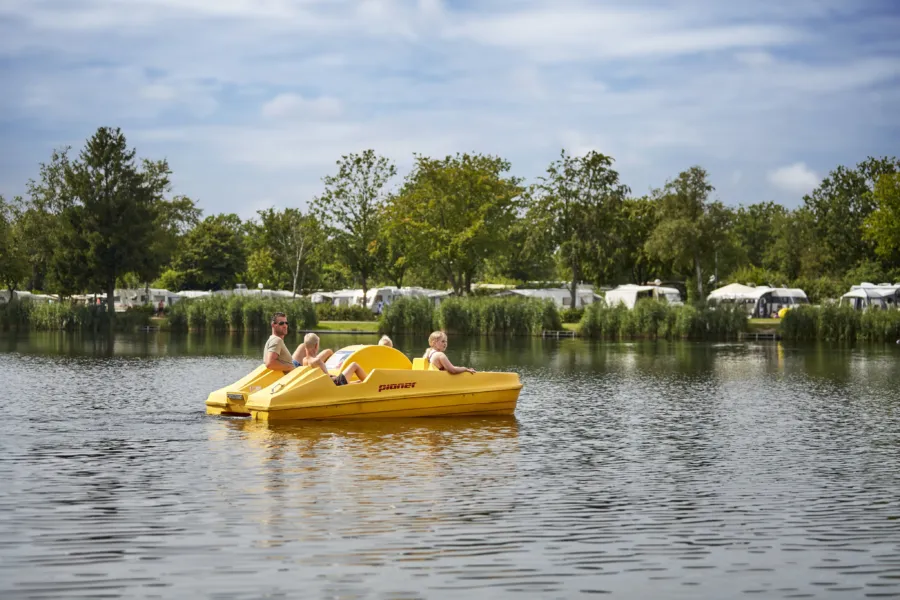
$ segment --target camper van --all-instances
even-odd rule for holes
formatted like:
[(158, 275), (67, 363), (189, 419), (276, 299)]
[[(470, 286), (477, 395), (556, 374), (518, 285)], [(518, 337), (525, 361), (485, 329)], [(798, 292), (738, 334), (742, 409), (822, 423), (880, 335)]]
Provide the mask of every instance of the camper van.
[(443, 298), (449, 297), (450, 292), (437, 290), (432, 290), (419, 287), (406, 287), (387, 286), (378, 288), (372, 288), (367, 291), (365, 305), (363, 301), (363, 293), (361, 289), (346, 289), (328, 293), (325, 297), (330, 298), (330, 302), (335, 306), (364, 306), (378, 315), (384, 307), (401, 297), (427, 297), (437, 306)]
[(748, 286), (736, 283), (727, 285), (715, 290), (708, 295), (707, 301), (713, 304), (738, 304), (746, 310), (749, 318), (767, 318), (779, 316), (781, 309), (793, 307), (810, 303), (804, 291), (798, 288), (774, 288), (766, 286)]
[(900, 283), (891, 284), (887, 283), (880, 284), (862, 283), (863, 284), (851, 286), (851, 290), (842, 296), (839, 302), (839, 306), (849, 306), (856, 310), (880, 309), (884, 310), (900, 308)]
[[(519, 296), (544, 300), (550, 300), (560, 309), (572, 308), (571, 301), (572, 301), (570, 288), (564, 287), (557, 288), (519, 289), (509, 289), (496, 294), (497, 297), (512, 296)], [(593, 287), (588, 285), (578, 285), (576, 288), (575, 308), (583, 308), (595, 302), (598, 297), (595, 293)]]
[(629, 309), (633, 309), (638, 300), (645, 298), (650, 298), (664, 301), (673, 305), (679, 305), (683, 303), (679, 290), (675, 288), (652, 285), (644, 285), (626, 284), (617, 287), (606, 292), (605, 299), (608, 306), (613, 306), (620, 303), (625, 304)]

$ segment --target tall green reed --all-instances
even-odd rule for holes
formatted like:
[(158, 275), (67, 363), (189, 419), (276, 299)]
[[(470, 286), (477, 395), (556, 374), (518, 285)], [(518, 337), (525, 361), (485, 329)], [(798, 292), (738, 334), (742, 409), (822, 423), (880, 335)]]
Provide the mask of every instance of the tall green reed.
[(711, 308), (697, 308), (691, 305), (672, 305), (655, 299), (640, 299), (631, 310), (621, 303), (610, 306), (603, 301), (597, 302), (587, 307), (579, 327), (580, 334), (585, 337), (597, 339), (628, 339), (641, 338), (658, 339), (723, 339), (736, 338), (747, 326), (746, 314), (738, 308), (727, 306)]
[(428, 298), (401, 298), (386, 307), (379, 321), (379, 330), (384, 333), (393, 334), (403, 333), (426, 334), (437, 328), (453, 334), (470, 335), (499, 335), (503, 336), (538, 335), (544, 330), (557, 330), (562, 328), (560, 313), (552, 301), (511, 297), (447, 297), (435, 308)]
[(852, 343), (857, 341), (878, 342), (893, 342), (900, 338), (900, 310), (895, 309), (885, 310), (872, 309), (861, 312), (847, 306), (842, 307), (836, 304), (827, 304), (820, 306), (804, 306), (793, 309), (787, 312), (781, 322), (781, 332), (783, 339), (795, 341), (812, 341), (845, 342)]
[[(79, 304), (66, 301), (58, 302), (37, 302), (27, 299), (16, 299), (11, 302), (0, 305), (0, 328), (4, 329), (90, 331), (108, 330), (110, 321), (104, 306)], [(153, 307), (135, 307), (122, 312), (117, 312), (114, 321), (114, 330), (127, 331), (149, 325)]]
[(296, 299), (263, 297), (248, 295), (222, 295), (214, 294), (195, 299), (185, 299), (175, 304), (169, 309), (168, 320), (170, 329), (177, 331), (193, 330), (200, 331), (264, 331), (270, 327), (271, 315), (276, 312), (284, 312), (294, 331), (314, 328), (317, 322), (315, 307), (306, 297)]
[(436, 326), (434, 305), (429, 298), (421, 297), (402, 297), (385, 306), (378, 320), (378, 328), (380, 333), (393, 334), (419, 334), (426, 335), (434, 331)]

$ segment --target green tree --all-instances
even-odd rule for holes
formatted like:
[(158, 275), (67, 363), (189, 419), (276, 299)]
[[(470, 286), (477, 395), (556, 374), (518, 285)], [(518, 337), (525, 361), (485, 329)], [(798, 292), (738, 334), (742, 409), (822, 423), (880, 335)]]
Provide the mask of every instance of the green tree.
[[(49, 163), (40, 163), (38, 180), (30, 179), (27, 184), (27, 195), (18, 208), (18, 219), (21, 235), (20, 243), (28, 262), (29, 273), (26, 288), (31, 291), (38, 289), (62, 293), (66, 291), (54, 272), (56, 266), (53, 262), (54, 250), (58, 248), (60, 243), (60, 225), (59, 214), (63, 207), (66, 192), (65, 173), (70, 164), (67, 147), (53, 151)], [(64, 280), (69, 279), (67, 265), (60, 265)]]
[[(288, 286), (292, 289), (294, 296), (303, 291), (308, 284), (316, 282), (317, 277), (316, 272), (320, 265), (321, 250), (326, 238), (320, 221), (312, 214), (304, 215), (299, 209), (291, 208), (281, 210), (269, 209), (258, 211), (260, 223), (250, 235), (251, 245), (254, 249), (254, 254), (264, 249), (269, 251), (273, 261), (271, 281), (281, 287)], [(257, 254), (257, 258), (263, 257)]]
[(400, 192), (392, 201), (393, 214), (403, 215), (419, 251), (424, 255), (427, 269), (437, 272), (458, 294), (469, 293), (475, 276), (488, 260), (504, 247), (507, 233), (515, 218), (522, 190), (519, 179), (506, 174), (510, 168), (509, 162), (497, 157), (481, 155), (458, 154), (438, 160), (418, 155), (413, 169)]
[(149, 271), (142, 274), (145, 281), (159, 275), (174, 259), (182, 242), (188, 233), (200, 223), (202, 212), (191, 198), (180, 194), (170, 199), (161, 198), (156, 204), (157, 216), (155, 224), (157, 232), (152, 251), (155, 256)]
[(151, 251), (155, 256), (148, 266), (154, 271), (143, 275), (149, 278), (156, 277), (173, 259), (179, 244), (186, 234), (200, 222), (202, 211), (191, 198), (183, 195), (177, 195), (168, 200), (167, 195), (171, 192), (171, 170), (166, 160), (154, 161), (144, 159), (143, 164), (143, 171), (147, 184), (153, 195), (156, 217), (155, 224), (157, 231)]
[(554, 250), (551, 239), (540, 227), (534, 211), (529, 210), (520, 218), (515, 219), (510, 225), (505, 236), (505, 242), (493, 258), (487, 262), (485, 276), (495, 282), (510, 282), (525, 283), (530, 281), (541, 282), (553, 280), (557, 271), (554, 259)]
[(244, 272), (246, 267), (246, 258), (243, 240), (243, 224), (236, 214), (220, 214), (207, 217), (187, 234), (174, 261), (173, 266), (187, 289), (206, 289), (219, 290), (233, 287), (237, 275)]
[[(142, 284), (148, 289), (150, 281), (160, 277), (164, 269), (172, 262), (180, 244), (187, 232), (199, 223), (202, 212), (189, 197), (181, 195), (168, 199), (167, 195), (171, 192), (171, 170), (166, 160), (154, 161), (144, 159), (142, 173), (145, 178), (146, 184), (152, 194), (155, 217), (154, 225), (156, 230), (152, 244), (148, 250), (150, 254), (142, 269), (125, 278), (125, 287), (132, 288)], [(150, 302), (149, 288), (145, 294), (146, 302)]]
[(878, 180), (873, 191), (874, 210), (866, 218), (864, 222), (864, 234), (867, 240), (874, 244), (876, 254), (892, 267), (900, 266), (900, 174), (895, 173), (882, 175)]
[(154, 283), (154, 287), (162, 288), (173, 291), (177, 291), (185, 289), (184, 282), (184, 275), (172, 268), (169, 268), (162, 272), (159, 278)]
[(801, 230), (806, 218), (802, 209), (796, 211), (772, 212), (771, 217), (771, 233), (758, 265), (768, 272), (779, 273), (788, 280), (794, 280), (800, 276), (803, 262), (803, 246), (798, 243), (802, 235), (809, 235), (808, 231)]
[(22, 202), (18, 198), (12, 203), (8, 203), (0, 194), (0, 282), (8, 288), (10, 302), (19, 284), (27, 277), (29, 265), (25, 254), (19, 217), (16, 207)]
[(816, 236), (815, 244), (822, 257), (824, 270), (832, 276), (839, 276), (854, 266), (864, 261), (875, 258), (875, 243), (864, 235), (865, 221), (876, 208), (876, 201), (872, 193), (875, 183), (882, 175), (900, 172), (900, 160), (893, 158), (868, 158), (853, 168), (839, 166), (830, 173), (812, 193), (804, 197), (804, 207), (810, 212)]
[(670, 262), (675, 268), (691, 268), (694, 273), (698, 300), (703, 298), (703, 266), (714, 261), (717, 250), (725, 245), (729, 213), (720, 202), (709, 202), (709, 195), (715, 188), (709, 183), (706, 171), (697, 165), (683, 172), (673, 181), (667, 182), (663, 189), (657, 192), (657, 208), (659, 221), (646, 243), (647, 252), (660, 260)]
[(876, 261), (865, 261), (846, 272), (842, 279), (844, 291), (853, 285), (863, 282), (877, 283), (886, 282), (890, 277), (888, 272), (880, 262)]
[(403, 287), (404, 279), (415, 262), (421, 260), (423, 256), (415, 242), (416, 233), (408, 216), (396, 210), (399, 205), (392, 196), (383, 208), (379, 217), (380, 231), (377, 246), (382, 277), (397, 287)]
[(643, 284), (655, 276), (661, 276), (663, 269), (661, 262), (647, 252), (645, 244), (658, 224), (658, 218), (655, 202), (650, 198), (645, 196), (637, 198), (626, 198), (623, 204), (623, 218), (618, 228), (617, 258), (619, 266), (619, 272), (625, 274), (629, 282), (636, 284)]
[(117, 278), (130, 271), (145, 273), (153, 270), (155, 257), (152, 250), (157, 230), (155, 224), (157, 216), (152, 181), (135, 165), (135, 151), (128, 148), (125, 137), (119, 129), (101, 127), (87, 142), (78, 159), (65, 167), (64, 207), (59, 215), (63, 224), (61, 242), (63, 246), (55, 256), (58, 265), (66, 265), (72, 272), (75, 284), (83, 288), (96, 286), (106, 291), (108, 315), (114, 319), (114, 290)]
[(272, 251), (266, 247), (262, 247), (250, 253), (247, 259), (247, 272), (248, 280), (251, 284), (256, 283), (261, 283), (270, 289), (279, 287), (279, 275), (275, 260)]
[(337, 174), (324, 177), (325, 192), (314, 201), (321, 221), (350, 269), (359, 280), (363, 291), (363, 302), (366, 302), (370, 279), (378, 271), (378, 238), (380, 230), (379, 216), (386, 203), (389, 182), (396, 174), (396, 167), (386, 158), (375, 154), (374, 150), (369, 149), (360, 154), (344, 155), (337, 163), (338, 169)]
[(622, 220), (622, 208), (629, 188), (619, 182), (619, 174), (611, 168), (614, 159), (592, 150), (582, 157), (571, 157), (563, 150), (559, 159), (552, 162), (535, 187), (534, 209), (538, 215), (538, 227), (548, 233), (556, 250), (558, 258), (569, 274), (571, 306), (576, 306), (577, 284), (587, 272), (593, 270), (597, 280), (608, 277), (613, 267), (617, 250), (622, 240), (618, 227)]
[(354, 275), (343, 261), (330, 261), (323, 263), (320, 276), (321, 287), (326, 290), (332, 290), (345, 289), (351, 285), (354, 279)]
[(767, 251), (775, 241), (776, 229), (776, 223), (781, 220), (788, 214), (788, 210), (782, 205), (772, 202), (763, 202), (745, 206), (740, 206), (734, 214), (734, 223), (733, 230), (741, 247), (744, 251), (746, 260), (753, 266), (760, 267), (764, 266)]

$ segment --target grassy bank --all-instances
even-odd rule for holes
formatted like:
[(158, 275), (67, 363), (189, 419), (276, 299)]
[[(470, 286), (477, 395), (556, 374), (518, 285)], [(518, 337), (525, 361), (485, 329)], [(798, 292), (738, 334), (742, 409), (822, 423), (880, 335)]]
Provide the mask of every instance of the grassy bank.
[(753, 318), (748, 320), (748, 331), (755, 332), (778, 331), (781, 323), (781, 318)]
[(787, 312), (781, 323), (781, 334), (783, 339), (797, 341), (821, 341), (854, 342), (858, 341), (877, 342), (893, 342), (900, 338), (900, 310), (873, 310), (858, 312), (849, 307), (840, 307), (836, 305), (802, 306)]
[(747, 329), (746, 313), (742, 309), (729, 306), (722, 306), (714, 308), (697, 308), (691, 305), (675, 306), (655, 300), (639, 300), (632, 310), (620, 304), (610, 308), (603, 302), (594, 303), (586, 309), (578, 329), (580, 336), (597, 339), (681, 339), (704, 340), (737, 338), (739, 333)]
[(436, 308), (428, 298), (402, 298), (386, 307), (378, 323), (379, 331), (389, 334), (416, 334), (425, 335), (438, 329), (454, 334), (467, 335), (494, 335), (505, 336), (538, 335), (545, 329), (560, 330), (562, 326), (559, 312), (553, 302), (522, 298), (465, 297), (444, 299)]

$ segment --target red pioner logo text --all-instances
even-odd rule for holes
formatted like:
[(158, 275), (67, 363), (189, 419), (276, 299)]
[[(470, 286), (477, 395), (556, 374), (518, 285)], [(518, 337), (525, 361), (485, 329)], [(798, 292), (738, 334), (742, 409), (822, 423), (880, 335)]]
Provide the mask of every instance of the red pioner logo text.
[(383, 384), (378, 386), (378, 392), (381, 392), (385, 390), (405, 389), (414, 388), (417, 382), (407, 382), (405, 383), (401, 383)]

